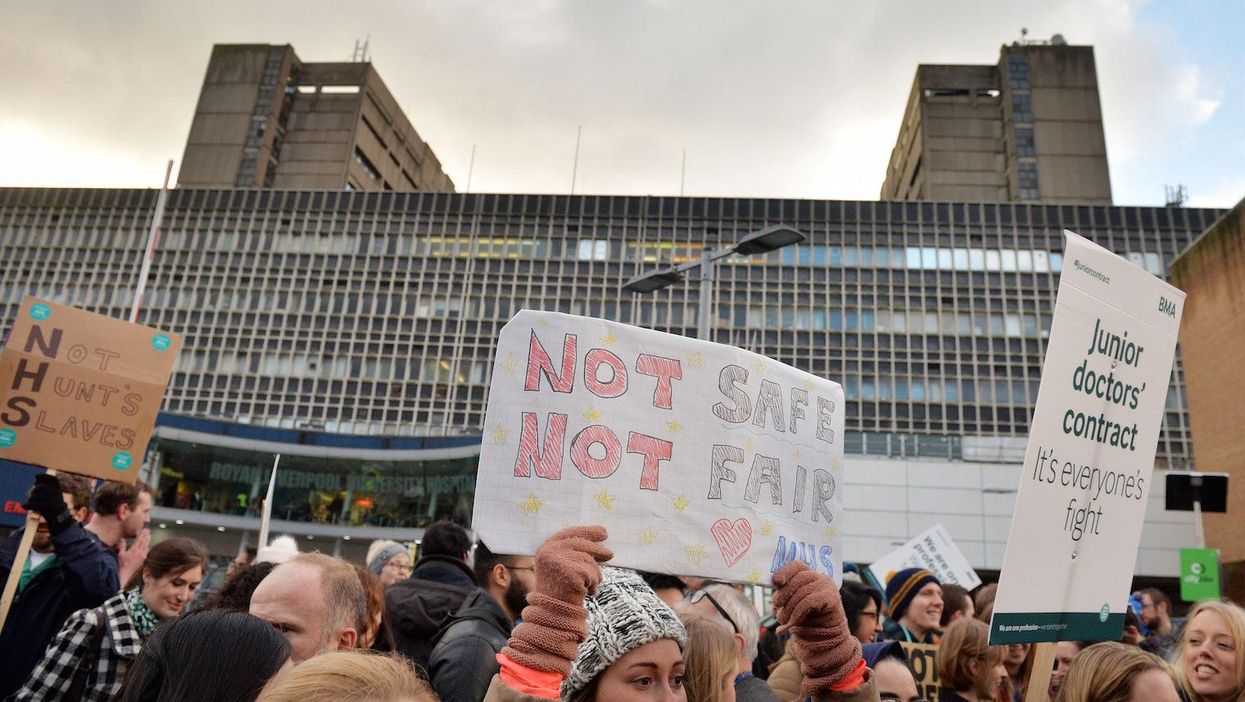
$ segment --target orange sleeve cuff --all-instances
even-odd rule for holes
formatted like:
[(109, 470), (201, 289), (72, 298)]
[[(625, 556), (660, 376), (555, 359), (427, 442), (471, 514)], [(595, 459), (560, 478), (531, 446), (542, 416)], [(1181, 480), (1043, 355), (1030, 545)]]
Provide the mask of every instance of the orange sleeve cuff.
[(830, 690), (837, 692), (849, 692), (863, 685), (867, 682), (866, 674), (868, 670), (865, 661), (861, 659), (854, 670), (848, 676), (838, 683), (831, 685)]
[(546, 699), (556, 700), (560, 699), (560, 687), (563, 677), (560, 673), (547, 671), (536, 670), (525, 666), (513, 660), (506, 655), (500, 653), (495, 657), (500, 665), (499, 676), (502, 682), (515, 691), (525, 694)]

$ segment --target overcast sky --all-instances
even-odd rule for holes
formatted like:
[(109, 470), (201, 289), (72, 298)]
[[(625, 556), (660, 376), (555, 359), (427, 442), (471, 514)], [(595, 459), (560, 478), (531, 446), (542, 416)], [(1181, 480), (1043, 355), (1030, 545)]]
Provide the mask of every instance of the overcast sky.
[(876, 199), (917, 63), (996, 63), (1000, 45), (1018, 39), (1023, 26), (1034, 39), (1062, 33), (1070, 43), (1095, 45), (1115, 203), (1162, 204), (1164, 184), (1187, 184), (1193, 205), (1229, 207), (1245, 196), (1245, 44), (1245, 1), (1141, 3), (1123, 0), (839, 2), (688, 0), (393, 0), (386, 2), (169, 2), (0, 0), (0, 185), (159, 187), (166, 159), (180, 160), (212, 43), (290, 43), (304, 61), (349, 60), (355, 40), (369, 35), (372, 61), (422, 137), (430, 143), (460, 191), (467, 187), (472, 147), (477, 147), (471, 191), (561, 193), (570, 191), (577, 126), (583, 131), (576, 193), (678, 194), (684, 149), (687, 195)]

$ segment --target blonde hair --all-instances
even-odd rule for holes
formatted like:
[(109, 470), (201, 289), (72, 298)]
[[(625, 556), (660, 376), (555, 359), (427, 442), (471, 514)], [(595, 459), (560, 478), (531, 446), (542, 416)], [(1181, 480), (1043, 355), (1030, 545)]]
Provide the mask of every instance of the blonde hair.
[(708, 617), (690, 612), (680, 612), (679, 617), (687, 632), (688, 642), (683, 652), (686, 668), (684, 683), (688, 699), (697, 702), (721, 702), (723, 695), (722, 680), (734, 671), (737, 663), (738, 645), (728, 624), (722, 619)]
[(1198, 614), (1209, 611), (1217, 613), (1223, 617), (1233, 640), (1236, 669), (1236, 702), (1245, 702), (1245, 609), (1238, 605), (1225, 601), (1210, 600), (1197, 603), (1189, 612), (1184, 623), (1180, 630), (1178, 642), (1174, 655), (1175, 669), (1175, 679), (1193, 702), (1201, 702), (1201, 698), (1192, 688), (1185, 673), (1185, 655), (1190, 625)]
[(1159, 670), (1170, 676), (1173, 671), (1162, 659), (1137, 647), (1116, 642), (1107, 642), (1090, 646), (1080, 653), (1073, 661), (1055, 702), (1127, 702), (1132, 696), (1134, 682), (1137, 676), (1150, 670)]
[(328, 653), (314, 657), (274, 677), (257, 698), (256, 702), (408, 702), (436, 702), (437, 697), (406, 660), (400, 657), (354, 651)]
[(972, 689), (979, 682), (972, 672), (970, 666), (971, 661), (980, 659), (983, 663), (986, 671), (1001, 663), (1006, 653), (1005, 646), (988, 646), (989, 626), (977, 619), (961, 618), (952, 623), (944, 632), (938, 648), (937, 659), (937, 670), (938, 678), (942, 686), (957, 692)]

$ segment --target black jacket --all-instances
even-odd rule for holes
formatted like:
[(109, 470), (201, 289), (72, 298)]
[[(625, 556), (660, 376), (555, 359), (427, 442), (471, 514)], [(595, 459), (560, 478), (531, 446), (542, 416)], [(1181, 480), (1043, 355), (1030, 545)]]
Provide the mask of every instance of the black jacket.
[(385, 599), (386, 605), (384, 619), (388, 631), (392, 636), (394, 648), (422, 668), (427, 669), (434, 637), (441, 628), (450, 612), (460, 607), (466, 598), (476, 587), (472, 573), (464, 562), (452, 557), (433, 555), (419, 559), (409, 579), (397, 582), (386, 590)]
[(512, 625), (504, 611), (492, 596), (482, 589), (476, 589), (468, 596), (459, 609), (451, 613), (434, 640), (428, 668), (431, 684), (442, 702), (482, 702), (493, 677), (500, 670), (496, 657), (507, 643)]
[[(105, 549), (96, 536), (76, 523), (60, 534), (51, 537), (56, 558), (52, 565), (38, 573), (15, 598), (0, 637), (0, 699), (19, 690), (43, 656), (48, 645), (75, 611), (97, 607), (120, 590), (117, 559)], [(17, 550), (24, 529), (18, 529), (0, 548), (0, 582), (4, 582), (13, 568)]]

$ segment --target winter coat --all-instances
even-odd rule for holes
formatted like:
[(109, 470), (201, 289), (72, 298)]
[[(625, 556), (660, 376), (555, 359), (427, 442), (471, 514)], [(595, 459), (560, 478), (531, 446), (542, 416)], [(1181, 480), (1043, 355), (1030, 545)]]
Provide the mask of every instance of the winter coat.
[[(116, 557), (105, 549), (96, 536), (76, 523), (59, 534), (51, 537), (56, 558), (51, 564), (36, 574), (15, 598), (0, 638), (0, 700), (18, 690), (38, 664), (50, 642), (75, 611), (99, 606), (120, 590)], [(7, 579), (12, 569), (23, 530), (17, 530), (0, 548), (0, 583)]]
[(803, 677), (800, 666), (800, 662), (795, 658), (794, 647), (794, 642), (792, 638), (785, 646), (783, 656), (771, 667), (769, 675), (766, 681), (776, 696), (785, 702), (792, 702), (800, 699)]
[(749, 675), (735, 683), (734, 687), (737, 702), (781, 702), (765, 681), (752, 675)]
[(491, 680), (500, 668), (496, 656), (506, 644), (512, 627), (510, 620), (495, 599), (482, 589), (477, 589), (470, 594), (458, 610), (450, 614), (434, 641), (428, 667), (429, 680), (442, 702), (479, 702), (483, 699)]
[(464, 562), (456, 558), (431, 554), (418, 560), (410, 578), (396, 583), (386, 590), (384, 620), (394, 643), (394, 649), (424, 669), (428, 668), (433, 639), (444, 623), (450, 612), (460, 607), (466, 598), (476, 587), (472, 573)]

